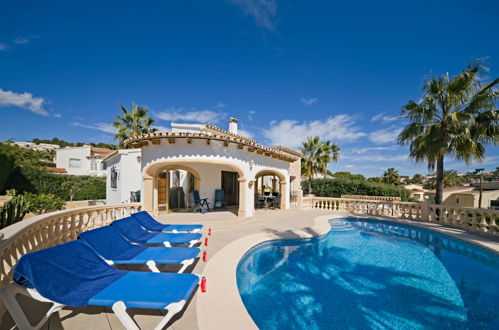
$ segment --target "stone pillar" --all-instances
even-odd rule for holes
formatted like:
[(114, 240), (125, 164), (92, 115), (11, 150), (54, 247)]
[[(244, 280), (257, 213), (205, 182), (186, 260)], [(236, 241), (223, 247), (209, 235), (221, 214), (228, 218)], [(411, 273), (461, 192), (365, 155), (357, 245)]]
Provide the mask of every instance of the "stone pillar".
[(254, 195), (253, 188), (250, 189), (248, 186), (248, 180), (244, 179), (239, 179), (239, 204), (238, 217), (249, 217), (253, 216), (254, 210)]
[(143, 206), (144, 210), (148, 212), (153, 213), (153, 207), (154, 195), (153, 197), (154, 191), (154, 178), (152, 177), (144, 177), (144, 183), (143, 188), (144, 186)]
[(158, 196), (159, 192), (159, 177), (155, 177), (153, 180), (153, 207), (154, 213), (152, 213), (156, 216), (159, 215), (159, 200)]
[(424, 201), (420, 203), (421, 207), (421, 220), (424, 221), (429, 221), (429, 204), (430, 204), (428, 199), (425, 199)]
[(289, 209), (289, 199), (290, 195), (289, 186), (287, 182), (286, 181), (282, 181), (281, 183), (280, 181), (280, 208), (283, 209)]

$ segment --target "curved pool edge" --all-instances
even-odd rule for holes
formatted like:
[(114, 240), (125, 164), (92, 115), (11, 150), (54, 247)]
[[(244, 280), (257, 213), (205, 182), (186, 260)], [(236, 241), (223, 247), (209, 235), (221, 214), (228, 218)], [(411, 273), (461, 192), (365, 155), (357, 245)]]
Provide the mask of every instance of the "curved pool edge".
[(414, 220), (388, 217), (336, 212), (338, 213), (314, 217), (313, 226), (292, 231), (286, 233), (289, 237), (267, 233), (252, 234), (238, 239), (230, 243), (217, 252), (207, 264), (202, 274), (208, 280), (207, 292), (198, 295), (196, 308), (198, 328), (202, 330), (223, 329), (233, 329), (236, 324), (239, 330), (258, 328), (247, 311), (240, 296), (237, 284), (237, 266), (246, 253), (259, 244), (272, 240), (303, 239), (319, 237), (327, 234), (330, 230), (329, 220), (336, 218), (345, 218), (372, 219), (403, 224), (435, 232), (468, 242), (489, 250), (499, 253), (499, 237), (485, 237), (479, 233), (465, 231), (456, 227), (446, 226), (436, 223), (422, 222)]
[(246, 253), (255, 246), (264, 242), (272, 240), (285, 239), (297, 239), (318, 237), (327, 234), (330, 230), (329, 220), (335, 217), (331, 215), (318, 216), (314, 218), (313, 226), (292, 231), (286, 233), (289, 237), (266, 232), (264, 233), (253, 234), (240, 238), (230, 243), (215, 254), (207, 264), (202, 274), (207, 278), (207, 292), (198, 295), (196, 307), (198, 328), (202, 330), (209, 329), (233, 329), (237, 325), (238, 330), (253, 329), (258, 329), (252, 318), (248, 313), (240, 296), (237, 284), (236, 273), (239, 262)]

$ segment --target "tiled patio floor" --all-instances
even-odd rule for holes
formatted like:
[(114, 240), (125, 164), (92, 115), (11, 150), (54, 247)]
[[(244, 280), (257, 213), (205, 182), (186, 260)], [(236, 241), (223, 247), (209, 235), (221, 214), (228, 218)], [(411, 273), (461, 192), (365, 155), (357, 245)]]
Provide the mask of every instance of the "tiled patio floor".
[[(247, 235), (263, 232), (269, 232), (281, 237), (293, 237), (293, 230), (309, 230), (313, 223), (314, 218), (321, 215), (332, 214), (332, 211), (291, 209), (286, 211), (270, 210), (258, 210), (255, 216), (250, 218), (238, 218), (233, 212), (227, 211), (205, 213), (207, 214), (175, 213), (163, 215), (158, 218), (162, 223), (200, 223), (205, 225), (205, 233), (208, 228), (212, 228), (213, 234), (209, 239), (209, 246), (205, 248), (208, 254), (208, 261), (221, 249), (228, 244)], [(49, 321), (42, 329), (123, 329), (112, 310), (100, 307), (87, 307), (74, 309), (67, 308), (52, 316)], [(181, 315), (173, 319), (169, 325), (169, 329), (198, 329), (196, 314), (196, 296), (204, 293), (197, 292)], [(137, 310), (133, 315), (134, 319), (142, 329), (152, 329), (162, 318), (164, 312), (157, 310)], [(48, 309), (43, 304), (34, 303), (30, 300), (26, 302), (26, 307), (36, 320), (35, 314), (40, 315)], [(0, 330), (13, 328), (13, 322), (9, 316), (5, 316), (0, 322)], [(201, 274), (206, 264), (200, 261), (192, 269), (192, 273)], [(495, 238), (490, 245), (499, 251), (499, 238)], [(470, 234), (462, 234), (471, 237), (478, 237)]]

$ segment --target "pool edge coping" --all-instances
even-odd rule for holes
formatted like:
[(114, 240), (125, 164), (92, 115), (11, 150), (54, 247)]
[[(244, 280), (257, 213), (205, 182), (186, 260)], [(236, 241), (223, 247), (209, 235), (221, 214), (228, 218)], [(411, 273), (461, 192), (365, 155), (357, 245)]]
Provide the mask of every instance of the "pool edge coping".
[(202, 274), (207, 280), (207, 292), (198, 295), (196, 306), (197, 321), (199, 330), (216, 330), (233, 329), (237, 325), (238, 330), (253, 329), (258, 329), (243, 303), (238, 290), (236, 274), (238, 265), (242, 258), (254, 247), (268, 241), (294, 239), (306, 239), (319, 237), (328, 233), (331, 229), (329, 222), (330, 219), (348, 217), (362, 219), (372, 219), (408, 225), (446, 235), (499, 253), (499, 243), (475, 233), (437, 223), (422, 222), (415, 220), (381, 216), (352, 214), (348, 212), (336, 212), (332, 214), (314, 217), (312, 226), (288, 232), (289, 237), (280, 236), (273, 233), (265, 232), (248, 235), (231, 242), (218, 251), (207, 264)]

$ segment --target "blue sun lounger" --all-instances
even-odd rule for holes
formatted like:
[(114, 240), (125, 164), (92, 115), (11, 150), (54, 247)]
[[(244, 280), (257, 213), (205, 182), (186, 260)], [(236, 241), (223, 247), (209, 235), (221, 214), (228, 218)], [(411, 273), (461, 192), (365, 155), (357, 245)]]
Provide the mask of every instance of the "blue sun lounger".
[[(14, 281), (1, 290), (0, 294), (17, 325), (21, 329), (36, 329), (42, 326), (51, 315), (66, 306), (79, 307), (90, 305), (103, 306), (110, 306), (126, 329), (140, 329), (127, 312), (127, 308), (138, 308), (167, 309), (167, 314), (157, 325), (156, 329), (162, 329), (170, 320), (173, 316), (182, 310), (186, 302), (194, 292), (199, 282), (198, 276), (191, 274), (183, 274), (136, 272), (119, 270), (109, 265), (89, 246), (80, 239), (34, 252), (22, 256), (14, 270)], [(41, 321), (37, 325), (32, 326), (20, 307), (16, 297), (19, 292), (40, 301), (49, 302), (53, 305)]]
[(193, 234), (194, 233), (152, 233), (145, 230), (135, 221), (130, 217), (126, 217), (126, 218), (112, 222), (111, 224), (119, 233), (132, 242), (142, 244), (162, 244), (170, 248), (172, 244), (189, 244), (190, 248), (200, 241), (202, 235), (197, 233)]
[(158, 272), (157, 264), (183, 264), (178, 273), (182, 273), (188, 266), (192, 264), (200, 252), (200, 248), (188, 247), (145, 247), (132, 244), (129, 242), (111, 226), (106, 226), (81, 233), (78, 237), (92, 247), (109, 265), (118, 264), (146, 264), (151, 271)]
[(137, 219), (140, 225), (149, 231), (156, 232), (189, 232), (194, 233), (200, 231), (203, 227), (203, 225), (192, 225), (170, 224), (163, 224), (157, 221), (146, 211), (142, 211), (132, 214), (132, 218)]

